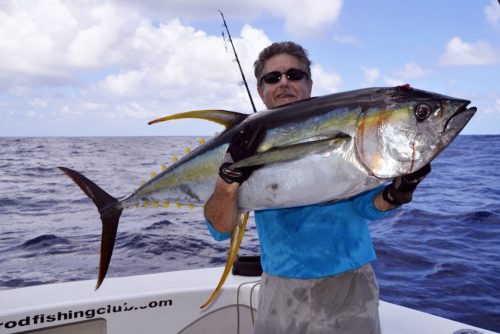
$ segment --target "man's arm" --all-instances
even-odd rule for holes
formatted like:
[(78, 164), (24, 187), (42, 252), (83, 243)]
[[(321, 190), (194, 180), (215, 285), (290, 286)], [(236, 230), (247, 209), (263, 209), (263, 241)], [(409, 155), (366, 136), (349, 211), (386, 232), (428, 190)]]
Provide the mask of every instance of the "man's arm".
[(205, 205), (204, 212), (205, 217), (212, 225), (216, 230), (222, 233), (230, 232), (236, 225), (238, 220), (238, 210), (237, 205), (239, 184), (235, 182), (230, 184), (226, 183), (223, 179), (219, 177), (216, 183), (215, 189), (212, 195)]
[(373, 202), (376, 208), (381, 211), (387, 211), (398, 207), (404, 204), (409, 203), (412, 199), (413, 193), (418, 185), (431, 171), (431, 166), (430, 163), (420, 169), (410, 174), (399, 177), (394, 180), (391, 185), (388, 186), (380, 192), (378, 193)]
[(240, 185), (248, 179), (252, 173), (259, 166), (250, 166), (237, 168), (231, 167), (234, 163), (244, 159), (253, 155), (264, 138), (266, 133), (264, 126), (258, 123), (250, 123), (237, 133), (233, 137), (227, 151), (223, 162), (219, 169), (219, 176), (217, 179), (214, 191), (210, 198), (205, 205), (204, 213), (205, 217), (215, 230), (222, 233), (230, 232), (238, 223), (238, 192)]
[(383, 199), (383, 190), (376, 195), (376, 196), (373, 201), (374, 205), (378, 210), (383, 211), (388, 211), (396, 208), (400, 206), (401, 205), (395, 205), (388, 202)]

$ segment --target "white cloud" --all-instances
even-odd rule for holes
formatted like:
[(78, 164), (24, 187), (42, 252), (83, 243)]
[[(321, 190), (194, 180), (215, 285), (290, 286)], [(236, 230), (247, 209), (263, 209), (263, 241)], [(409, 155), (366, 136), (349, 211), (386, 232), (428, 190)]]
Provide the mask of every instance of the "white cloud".
[[(234, 56), (229, 45), (227, 53), (223, 46), (222, 38), (207, 35), (190, 27), (183, 26), (177, 19), (168, 24), (157, 27), (143, 27), (134, 39), (134, 52), (145, 57), (135, 57), (135, 68), (115, 74), (111, 74), (90, 89), (90, 95), (114, 104), (127, 105), (119, 108), (111, 107), (117, 115), (143, 117), (150, 116), (152, 111), (162, 115), (188, 109), (213, 107), (218, 108), (222, 107), (235, 109), (248, 110), (248, 98), (244, 89), (238, 85), (240, 77), (236, 63), (231, 62)], [(253, 60), (261, 49), (271, 43), (262, 31), (247, 25), (242, 28), (241, 37), (233, 36), (233, 40), (250, 86), (255, 86), (252, 72)], [(143, 110), (133, 106), (137, 99), (141, 99)]]
[[(21, 115), (23, 110), (36, 112), (37, 117), (51, 117), (60, 121), (71, 119), (93, 124), (104, 119), (151, 118), (192, 109), (209, 108), (221, 108), (245, 112), (251, 111), (246, 90), (239, 83), (241, 78), (229, 44), (226, 52), (219, 31), (214, 35), (197, 29), (187, 23), (199, 18), (220, 20), (217, 9), (222, 8), (227, 18), (243, 18), (248, 22), (264, 14), (280, 18), (290, 34), (318, 34), (337, 21), (342, 5), (342, 0), (313, 0), (309, 2), (280, 0), (271, 4), (266, 0), (245, 3), (223, 0), (212, 2), (196, 0), (179, 1), (85, 0), (0, 0), (0, 96), (10, 108)], [(263, 31), (248, 24), (239, 31), (232, 30), (232, 36), (258, 109), (265, 108), (255, 93), (256, 82), (253, 76), (253, 62), (260, 50), (272, 42)], [(324, 71), (320, 66), (313, 66), (316, 95), (335, 92), (342, 81), (337, 73)]]
[(500, 98), (495, 98), (497, 99), (486, 100), (488, 101), (484, 104), (486, 105), (484, 109), (482, 109), (482, 111), (484, 114), (500, 116)]
[(122, 104), (118, 106), (113, 111), (117, 114), (110, 117), (119, 117), (140, 118), (153, 118), (155, 114), (151, 112), (146, 110), (142, 104), (135, 102), (127, 102), (129, 103)]
[(490, 2), (484, 9), (485, 16), (487, 22), (497, 29), (500, 29), (500, 3), (498, 3), (498, 0), (490, 0)]
[(188, 20), (211, 19), (220, 17), (219, 10), (222, 10), (229, 24), (231, 18), (245, 18), (249, 20), (261, 14), (266, 8), (266, 0), (244, 1), (218, 0), (205, 1), (201, 0), (143, 0), (139, 1), (135, 0), (109, 0), (119, 6), (127, 6), (157, 21), (168, 21), (178, 17), (182, 17)]
[(114, 95), (121, 96), (137, 96), (141, 89), (141, 83), (146, 77), (148, 73), (136, 70), (130, 70), (130, 71), (118, 74), (112, 74), (107, 76), (101, 84), (101, 87), (109, 92)]
[(19, 82), (30, 84), (42, 81), (46, 84), (66, 84), (76, 79), (76, 71), (92, 68), (98, 69), (123, 63), (127, 57), (122, 53), (126, 44), (140, 22), (136, 13), (106, 3), (87, 1), (44, 0), (35, 2), (19, 0), (10, 2), (8, 6), (0, 9), (0, 49), (2, 53), (2, 60), (0, 64), (0, 72), (15, 74), (9, 76)]
[(67, 7), (58, 1), (40, 1), (34, 2), (20, 1), (12, 2), (0, 11), (0, 50), (2, 50), (2, 60), (0, 64), (0, 71), (12, 72), (22, 75), (58, 76), (62, 75), (61, 55), (65, 49), (65, 44), (69, 41), (71, 33), (75, 31), (77, 24)]
[(59, 110), (54, 112), (54, 116), (57, 118), (61, 118), (75, 120), (80, 119), (83, 115), (83, 113), (81, 109), (73, 106), (67, 105), (62, 105)]
[(328, 72), (323, 69), (320, 65), (312, 65), (311, 72), (312, 77), (314, 82), (312, 95), (315, 96), (330, 94), (336, 92), (340, 86), (342, 82), (341, 77), (337, 73), (333, 72)]
[[(237, 84), (241, 79), (230, 47), (225, 52), (223, 40), (219, 35), (213, 36), (184, 24), (178, 19), (159, 23), (142, 16), (133, 8), (95, 0), (85, 1), (41, 0), (34, 3), (21, 0), (12, 2), (0, 10), (0, 50), (3, 58), (0, 64), (0, 88), (12, 97), (28, 97), (39, 89), (50, 95), (57, 89), (47, 93), (47, 87), (56, 86), (59, 91), (81, 91), (75, 95), (62, 93), (59, 102), (52, 96), (27, 99), (26, 106), (56, 110), (62, 115), (75, 117), (83, 113), (99, 119), (103, 114), (110, 117), (146, 117), (169, 114), (187, 109), (204, 108), (225, 108), (246, 111), (250, 110), (246, 90)], [(246, 24), (239, 34), (233, 31), (233, 40), (250, 85), (255, 86), (253, 75), (253, 61), (260, 50), (272, 42), (262, 31)]]
[(342, 44), (354, 45), (358, 46), (362, 45), (362, 44), (357, 37), (350, 35), (333, 35), (332, 39), (334, 40), (332, 41)]
[(397, 71), (393, 74), (389, 76), (385, 76), (385, 82), (389, 85), (400, 85), (408, 83), (411, 81), (417, 80), (425, 77), (432, 72), (423, 68), (414, 62), (411, 62), (404, 65), (403, 69)]
[(495, 100), (495, 103), (493, 108), (494, 112), (500, 115), (500, 98), (499, 98)]
[(488, 43), (484, 41), (478, 41), (474, 43), (467, 43), (458, 37), (453, 37), (447, 44), (445, 53), (440, 58), (440, 63), (445, 66), (464, 66), (487, 65), (498, 63), (499, 57), (498, 52)]
[[(264, 0), (259, 0), (253, 4), (236, 4), (232, 1), (226, 0), (211, 2), (192, 0), (182, 2), (149, 0), (143, 1), (121, 1), (115, 0), (104, 2), (97, 0), (41, 0), (34, 2), (26, 0), (4, 1), (0, 13), (0, 50), (3, 58), (0, 64), (0, 87), (7, 86), (11, 88), (15, 84), (27, 87), (42, 82), (46, 85), (59, 85), (74, 84), (79, 78), (80, 71), (107, 69), (115, 66), (127, 70), (137, 70), (137, 63), (162, 62), (160, 57), (165, 58), (168, 65), (164, 70), (179, 71), (179, 67), (170, 56), (176, 57), (180, 48), (193, 58), (204, 61), (200, 66), (207, 70), (207, 63), (217, 57), (216, 62), (225, 56), (213, 50), (220, 47), (219, 38), (204, 33), (175, 20), (176, 15), (184, 15), (189, 18), (198, 17), (213, 18), (218, 16), (217, 9), (227, 9), (229, 13), (249, 18), (265, 12), (283, 18), (287, 30), (294, 34), (306, 34), (317, 33), (337, 20), (342, 6), (342, 0), (313, 0), (309, 2), (280, 0), (271, 4)], [(243, 59), (248, 53), (247, 66), (255, 56), (253, 52), (271, 41), (261, 32), (249, 28), (242, 30), (242, 39), (259, 43), (257, 48), (249, 44), (248, 49), (239, 51)], [(179, 72), (178, 80), (187, 73)], [(158, 17), (169, 20), (156, 21)], [(208, 43), (211, 47), (205, 50)]]
[(34, 98), (29, 101), (29, 105), (34, 108), (41, 109), (45, 108), (48, 106), (48, 102), (46, 100), (39, 98)]
[(380, 70), (377, 68), (370, 68), (362, 67), (361, 69), (363, 74), (364, 80), (362, 86), (365, 87), (369, 87), (374, 85), (377, 80), (380, 76)]
[(325, 29), (336, 22), (340, 14), (342, 6), (342, 0), (310, 0), (306, 1), (300, 0), (278, 0), (274, 1), (265, 1), (268, 6), (268, 10), (272, 13), (277, 13), (285, 19), (285, 27), (288, 32), (297, 36), (306, 36), (312, 34), (317, 34), (322, 33)]
[(343, 0), (278, 0), (272, 1), (264, 0), (244, 1), (220, 0), (209, 1), (191, 0), (180, 1), (176, 0), (146, 0), (142, 1), (130, 0), (111, 0), (119, 6), (128, 6), (143, 13), (156, 20), (167, 21), (181, 16), (187, 20), (202, 19), (212, 19), (219, 15), (218, 10), (222, 10), (229, 24), (232, 18), (244, 18), (248, 22), (262, 14), (267, 14), (284, 19), (284, 24), (286, 31), (296, 36), (301, 36), (320, 33), (337, 21), (341, 11)]
[(104, 3), (88, 9), (84, 17), (79, 18), (79, 24), (78, 29), (72, 37), (72, 40), (67, 47), (68, 51), (67, 55), (69, 64), (74, 67), (83, 68), (99, 68), (108, 65), (114, 65), (128, 63), (127, 59), (123, 53), (124, 47), (135, 33), (138, 26), (146, 23), (141, 21), (137, 14), (129, 10), (114, 6), (109, 3)]

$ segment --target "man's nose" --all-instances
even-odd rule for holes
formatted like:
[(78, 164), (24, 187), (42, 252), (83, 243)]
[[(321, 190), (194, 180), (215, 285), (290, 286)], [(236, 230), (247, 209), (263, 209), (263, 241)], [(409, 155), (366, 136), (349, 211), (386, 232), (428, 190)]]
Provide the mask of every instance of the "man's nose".
[(288, 78), (286, 74), (282, 74), (279, 81), (279, 85), (282, 86), (288, 86), (290, 80)]

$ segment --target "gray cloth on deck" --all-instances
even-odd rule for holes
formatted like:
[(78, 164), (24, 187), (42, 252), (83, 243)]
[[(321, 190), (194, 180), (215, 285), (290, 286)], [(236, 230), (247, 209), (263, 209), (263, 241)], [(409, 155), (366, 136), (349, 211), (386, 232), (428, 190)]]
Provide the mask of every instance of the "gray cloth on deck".
[(316, 279), (290, 279), (263, 274), (260, 288), (256, 324), (255, 322), (254, 334), (321, 334), (325, 333), (360, 334), (381, 334), (378, 310), (379, 298), (379, 291), (375, 276), (370, 263), (354, 270), (334, 276)]

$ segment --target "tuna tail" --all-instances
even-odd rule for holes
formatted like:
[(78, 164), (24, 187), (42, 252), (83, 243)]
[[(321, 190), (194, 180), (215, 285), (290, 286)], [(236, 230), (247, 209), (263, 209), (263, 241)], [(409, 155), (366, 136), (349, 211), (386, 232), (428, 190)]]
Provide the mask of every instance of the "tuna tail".
[(96, 290), (100, 287), (106, 275), (110, 262), (116, 238), (119, 219), (123, 209), (117, 199), (110, 195), (90, 180), (81, 174), (68, 168), (62, 167), (57, 167), (61, 170), (75, 182), (82, 190), (94, 203), (96, 205), (99, 212), (103, 227), (102, 231), (99, 267), (99, 271), (96, 286)]

